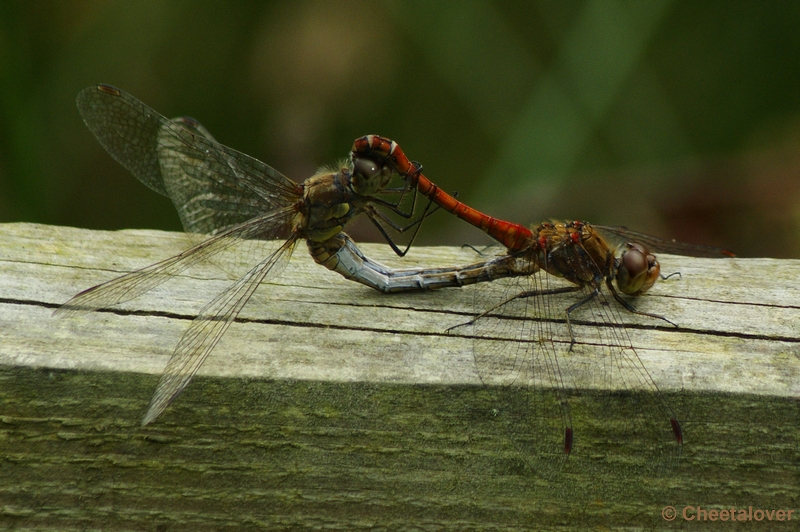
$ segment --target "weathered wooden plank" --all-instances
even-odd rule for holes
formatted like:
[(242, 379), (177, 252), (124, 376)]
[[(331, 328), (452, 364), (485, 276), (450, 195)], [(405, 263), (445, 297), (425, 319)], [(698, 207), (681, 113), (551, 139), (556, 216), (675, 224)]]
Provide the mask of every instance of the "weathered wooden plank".
[[(533, 476), (495, 423), (492, 403), (478, 384), (471, 357), (471, 339), (444, 330), (472, 313), (471, 288), (416, 294), (383, 295), (343, 279), (312, 263), (300, 247), (287, 272), (264, 288), (228, 332), (194, 382), (153, 426), (138, 427), (157, 377), (193, 314), (231, 281), (214, 265), (196, 269), (117, 310), (54, 319), (52, 310), (80, 290), (177, 253), (188, 245), (184, 235), (147, 231), (101, 232), (26, 224), (0, 225), (0, 444), (4, 459), (0, 464), (0, 526), (47, 529), (237, 530), (244, 528), (525, 528), (647, 527), (666, 524), (660, 514), (662, 506), (796, 508), (800, 489), (800, 435), (799, 262), (758, 259), (704, 260), (659, 256), (664, 271), (680, 271), (683, 277), (660, 283), (636, 305), (679, 323), (677, 331), (630, 315), (631, 337), (642, 359), (684, 423), (683, 459), (667, 477), (640, 477), (626, 458), (625, 408), (635, 408), (635, 398), (589, 395), (571, 397), (577, 446), (561, 474), (550, 481)], [(362, 246), (371, 257), (400, 267), (450, 265), (475, 261), (474, 251), (451, 248), (416, 248), (403, 260), (390, 258), (384, 245)], [(614, 415), (602, 411), (614, 402)]]

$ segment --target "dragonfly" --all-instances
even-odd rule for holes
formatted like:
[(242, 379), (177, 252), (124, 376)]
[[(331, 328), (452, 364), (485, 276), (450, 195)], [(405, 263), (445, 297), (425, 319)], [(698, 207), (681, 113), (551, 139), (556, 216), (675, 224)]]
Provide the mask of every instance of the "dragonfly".
[[(186, 232), (195, 236), (196, 244), (182, 253), (80, 292), (55, 311), (59, 315), (104, 309), (135, 298), (202, 261), (212, 258), (233, 274), (239, 279), (203, 307), (181, 338), (161, 376), (141, 425), (152, 423), (185, 388), (260, 284), (284, 271), (298, 242), (305, 239), (312, 257), (322, 265), (335, 269), (335, 249), (349, 239), (342, 231), (348, 221), (362, 212), (376, 225), (396, 254), (405, 256), (423, 220), (435, 210), (430, 202), (419, 212), (416, 190), (389, 165), (378, 165), (372, 158), (355, 155), (337, 167), (324, 169), (298, 184), (263, 162), (217, 142), (204, 126), (188, 116), (169, 120), (134, 97), (108, 84), (87, 87), (77, 95), (77, 106), (85, 123), (108, 153), (149, 188), (172, 199)], [(410, 230), (412, 236), (403, 250), (391, 236)]]
[[(380, 277), (382, 290), (390, 292), (452, 287), (488, 281), (496, 287), (478, 291), (475, 304), (478, 314), (469, 321), (450, 328), (471, 327), (474, 360), (480, 381), (496, 394), (500, 421), (530, 466), (538, 474), (548, 478), (560, 470), (573, 449), (575, 439), (569, 399), (580, 395), (578, 389), (623, 389), (635, 397), (636, 406), (625, 419), (647, 455), (657, 464), (672, 464), (680, 454), (684, 438), (682, 426), (634, 347), (620, 310), (678, 326), (660, 315), (638, 310), (625, 298), (643, 295), (661, 278), (660, 265), (650, 249), (677, 254), (706, 257), (734, 256), (727, 250), (666, 240), (622, 228), (593, 225), (581, 221), (543, 223), (530, 228), (483, 214), (443, 191), (422, 174), (420, 164), (410, 162), (396, 142), (373, 134), (356, 140), (352, 153), (391, 165), (437, 205), (489, 234), (506, 248), (503, 254), (468, 266), (433, 269), (393, 270), (369, 259), (347, 242), (338, 253), (343, 275)], [(564, 308), (557, 296), (577, 292), (578, 299)], [(595, 357), (578, 356), (576, 346), (580, 344)]]

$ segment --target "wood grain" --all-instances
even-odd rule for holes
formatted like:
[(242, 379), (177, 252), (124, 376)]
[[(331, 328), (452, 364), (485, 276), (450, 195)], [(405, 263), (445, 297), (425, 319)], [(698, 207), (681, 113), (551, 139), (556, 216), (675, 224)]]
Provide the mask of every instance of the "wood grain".
[[(6, 224), (0, 226), (0, 446), (3, 450), (0, 525), (25, 529), (82, 529), (213, 530), (321, 528), (368, 529), (655, 527), (667, 524), (660, 515), (662, 506), (794, 508), (800, 496), (800, 409), (800, 261), (761, 259), (696, 259), (659, 255), (664, 272), (680, 271), (682, 277), (660, 283), (636, 305), (678, 323), (677, 330), (631, 315), (629, 333), (640, 357), (682, 420), (686, 437), (681, 460), (667, 475), (635, 476), (625, 437), (625, 409), (636, 407), (614, 396), (615, 390), (570, 398), (575, 408), (576, 447), (560, 475), (548, 480), (533, 475), (493, 421), (492, 405), (474, 372), (470, 338), (444, 331), (473, 314), (471, 288), (386, 296), (346, 280), (314, 264), (299, 247), (286, 273), (262, 288), (228, 332), (188, 389), (151, 427), (138, 427), (158, 376), (194, 313), (232, 281), (216, 265), (201, 266), (114, 310), (54, 319), (52, 311), (79, 291), (188, 248), (186, 235), (153, 231), (104, 232), (28, 224)], [(366, 255), (397, 267), (454, 265), (476, 261), (474, 251), (455, 248), (416, 248), (404, 259), (391, 258), (385, 245), (362, 245)], [(599, 406), (619, 405), (610, 415)], [(771, 522), (770, 529), (793, 525)]]

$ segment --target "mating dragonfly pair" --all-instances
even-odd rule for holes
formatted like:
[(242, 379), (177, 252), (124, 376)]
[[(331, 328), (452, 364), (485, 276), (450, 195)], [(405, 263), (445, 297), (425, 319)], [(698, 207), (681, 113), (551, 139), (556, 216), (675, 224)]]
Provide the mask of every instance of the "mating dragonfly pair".
[[(512, 440), (537, 474), (557, 472), (573, 448), (573, 432), (568, 395), (574, 391), (576, 376), (589, 370), (571, 361), (580, 322), (573, 316), (586, 308), (602, 321), (599, 361), (593, 372), (641, 395), (633, 425), (654, 447), (655, 453), (677, 455), (683, 440), (680, 424), (633, 347), (618, 308), (607, 300), (603, 286), (626, 311), (673, 323), (657, 315), (636, 310), (620, 293), (635, 297), (647, 291), (660, 277), (659, 263), (649, 250), (701, 256), (720, 256), (726, 252), (715, 248), (670, 242), (620, 228), (593, 226), (583, 222), (545, 223), (531, 229), (482, 214), (441, 190), (422, 174), (420, 165), (409, 160), (395, 141), (372, 135), (356, 139), (348, 161), (297, 184), (266, 164), (217, 142), (201, 124), (190, 118), (167, 119), (132, 96), (105, 84), (81, 90), (76, 101), (85, 123), (107, 151), (149, 188), (172, 199), (186, 232), (205, 238), (183, 253), (79, 293), (57, 310), (57, 314), (103, 309), (137, 297), (201, 261), (231, 254), (238, 259), (265, 247), (251, 244), (273, 242), (269, 254), (253, 257), (241, 278), (203, 307), (181, 339), (161, 377), (142, 424), (153, 422), (187, 385), (260, 284), (284, 271), (298, 242), (305, 240), (314, 261), (350, 279), (387, 293), (461, 286), (488, 281), (503, 284), (503, 290), (480, 290), (476, 316), (469, 322), (452, 328), (473, 327), (475, 368), (487, 389), (524, 398), (521, 409), (499, 407)], [(351, 218), (363, 213), (376, 225), (396, 254), (404, 256), (424, 220), (440, 207), (488, 233), (506, 248), (500, 255), (462, 267), (394, 270), (364, 256), (342, 229)], [(558, 308), (552, 296), (569, 291), (581, 294), (569, 308)], [(395, 241), (395, 234), (411, 234), (403, 250)], [(569, 284), (551, 288), (551, 276), (565, 279)], [(516, 423), (519, 415), (530, 422)]]

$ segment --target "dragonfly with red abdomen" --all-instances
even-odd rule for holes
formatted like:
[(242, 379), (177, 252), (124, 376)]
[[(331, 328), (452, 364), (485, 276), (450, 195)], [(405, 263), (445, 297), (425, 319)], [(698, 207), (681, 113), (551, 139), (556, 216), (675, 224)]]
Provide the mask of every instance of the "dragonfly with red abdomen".
[[(372, 135), (356, 139), (352, 154), (393, 166), (433, 202), (490, 235), (507, 247), (503, 255), (464, 267), (429, 270), (391, 270), (362, 256), (345, 243), (337, 254), (342, 275), (379, 279), (383, 290), (389, 292), (456, 286), (497, 279), (491, 289), (478, 290), (477, 317), (452, 329), (471, 325), (474, 357), (479, 377), (498, 396), (498, 417), (534, 471), (547, 477), (559, 470), (573, 448), (573, 430), (568, 399), (580, 390), (625, 390), (635, 395), (636, 409), (625, 418), (652, 464), (670, 463), (679, 454), (684, 435), (680, 423), (642, 361), (631, 340), (619, 307), (610, 303), (603, 286), (626, 311), (675, 324), (656, 314), (637, 310), (621, 295), (638, 296), (648, 291), (660, 277), (660, 265), (647, 246), (666, 252), (705, 257), (725, 257), (733, 254), (717, 248), (667, 241), (625, 229), (591, 225), (584, 222), (544, 223), (531, 229), (483, 214), (442, 191), (422, 174), (420, 166), (410, 162), (395, 141)], [(579, 300), (568, 304), (558, 303), (556, 295), (579, 291)], [(594, 352), (593, 357), (580, 357), (576, 351)], [(558, 284), (556, 277), (567, 282)]]
[[(239, 279), (205, 306), (182, 337), (162, 375), (142, 424), (152, 422), (183, 390), (261, 282), (279, 275), (285, 268), (297, 243), (305, 239), (314, 258), (343, 238), (342, 229), (349, 220), (362, 212), (376, 225), (398, 255), (404, 255), (423, 219), (433, 211), (429, 202), (421, 212), (417, 209), (417, 190), (390, 167), (356, 155), (336, 168), (326, 169), (298, 184), (264, 163), (217, 142), (199, 122), (188, 117), (169, 120), (129, 94), (108, 85), (96, 85), (80, 91), (76, 105), (88, 127), (108, 153), (151, 189), (172, 199), (187, 233), (204, 235), (196, 245), (178, 255), (88, 289), (75, 296), (56, 311), (61, 314), (105, 308), (128, 301), (152, 289), (199, 262), (211, 257)], [(388, 233), (410, 230), (414, 231), (405, 249), (401, 249)]]

